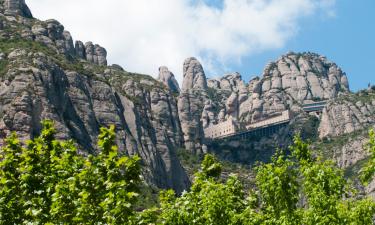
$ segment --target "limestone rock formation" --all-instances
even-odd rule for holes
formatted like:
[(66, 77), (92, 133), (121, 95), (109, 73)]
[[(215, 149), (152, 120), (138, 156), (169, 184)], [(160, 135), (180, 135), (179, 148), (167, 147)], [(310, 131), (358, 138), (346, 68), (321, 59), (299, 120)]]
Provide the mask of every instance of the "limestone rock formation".
[[(208, 87), (216, 91), (215, 92), (214, 95), (220, 95), (216, 102), (216, 106), (212, 109), (220, 108), (223, 116), (224, 113), (224, 119), (230, 117), (235, 120), (239, 119), (239, 114), (241, 114), (240, 105), (245, 102), (248, 98), (250, 93), (249, 93), (247, 84), (243, 81), (241, 75), (238, 73), (234, 73), (228, 74), (220, 78), (212, 79), (208, 79)], [(213, 122), (222, 120), (218, 118), (215, 120), (210, 120)], [(219, 116), (216, 109), (216, 116)], [(211, 98), (216, 96), (210, 96)]]
[(4, 2), (5, 14), (10, 15), (19, 15), (24, 17), (31, 18), (33, 17), (31, 12), (25, 2), (25, 0), (5, 0)]
[[(291, 52), (268, 64), (265, 69), (262, 76), (251, 79), (249, 83), (245, 84), (240, 75), (235, 73), (235, 74), (226, 75), (221, 78), (208, 80), (208, 86), (216, 91), (216, 93), (221, 95), (219, 100), (218, 107), (226, 112), (224, 117), (233, 116), (237, 116), (237, 119), (246, 123), (256, 121), (287, 109), (295, 110), (299, 112), (301, 106), (306, 100), (315, 101), (330, 99), (337, 97), (339, 93), (345, 93), (349, 91), (348, 81), (346, 76), (337, 65), (329, 61), (325, 57), (312, 53), (295, 53)], [(238, 102), (238, 108), (234, 111), (226, 101), (231, 95), (231, 102)], [(238, 99), (234, 99), (236, 95)]]
[(204, 108), (204, 104), (207, 100), (207, 80), (203, 68), (198, 60), (194, 58), (189, 58), (185, 60), (183, 67), (183, 86), (180, 94), (178, 100), (178, 107), (179, 117), (184, 138), (184, 144), (186, 149), (194, 153), (201, 153), (204, 142), (204, 135), (202, 123), (202, 117)]
[(302, 100), (318, 98), (323, 99), (329, 99), (335, 97), (341, 91), (347, 91), (349, 89), (346, 76), (337, 65), (329, 61), (323, 56), (312, 53), (298, 54), (290, 53), (280, 58), (278, 61), (268, 64), (264, 72), (264, 77), (270, 78), (263, 84), (262, 92), (266, 92), (275, 89), (283, 89), (295, 99), (300, 101)]
[[(85, 44), (80, 41), (73, 42), (73, 38), (57, 20), (40, 21), (33, 18), (24, 0), (2, 0), (0, 6), (0, 40), (3, 44), (0, 50), (0, 146), (6, 135), (15, 130), (22, 139), (29, 139), (39, 134), (41, 128), (40, 121), (48, 118), (55, 122), (58, 138), (65, 139), (74, 139), (83, 153), (94, 153), (100, 126), (116, 125), (117, 143), (123, 152), (130, 155), (137, 154), (141, 156), (146, 180), (162, 188), (174, 188), (178, 193), (189, 187), (190, 182), (177, 156), (177, 149), (184, 148), (195, 154), (205, 153), (208, 142), (204, 137), (204, 128), (232, 119), (244, 123), (255, 122), (286, 110), (291, 110), (296, 116), (295, 121), (308, 123), (308, 115), (302, 111), (302, 104), (307, 100), (311, 101), (328, 100), (328, 104), (321, 117), (319, 128), (319, 137), (328, 139), (346, 134), (353, 135), (375, 125), (375, 93), (371, 90), (354, 94), (349, 93), (348, 79), (339, 67), (322, 56), (311, 53), (289, 53), (268, 64), (261, 76), (255, 77), (246, 83), (239, 73), (226, 74), (220, 78), (207, 79), (203, 67), (196, 58), (187, 58), (183, 65), (183, 82), (181, 90), (173, 74), (165, 67), (159, 68), (159, 81), (147, 76), (127, 72), (119, 65), (107, 66), (107, 53), (104, 48), (91, 42)], [(282, 135), (270, 138), (263, 137), (248, 144), (244, 150), (238, 150), (239, 142), (228, 143), (236, 150), (235, 154), (228, 154), (229, 159), (241, 158), (255, 161), (271, 155), (263, 150), (290, 144), (292, 130), (291, 126), (281, 131)], [(365, 159), (368, 155), (360, 148), (367, 141), (366, 135), (352, 137), (349, 142), (337, 148), (332, 156), (342, 168), (350, 168)], [(367, 193), (375, 193), (375, 181), (368, 188)]]
[(334, 100), (329, 102), (326, 108), (324, 109), (319, 129), (319, 135), (321, 138), (329, 136), (337, 136), (359, 130), (369, 126), (375, 123), (375, 93), (372, 91), (365, 91), (355, 94), (345, 94)]
[(85, 60), (86, 60), (86, 51), (85, 46), (82, 41), (76, 41), (75, 44), (75, 55), (79, 58)]
[(178, 83), (173, 73), (169, 71), (167, 67), (163, 66), (159, 68), (159, 73), (158, 80), (165, 84), (173, 93), (180, 93), (180, 88)]
[(183, 79), (182, 92), (195, 89), (203, 89), (203, 90), (207, 89), (207, 80), (202, 66), (196, 58), (192, 57), (187, 59), (186, 59), (183, 65)]
[(232, 73), (234, 74), (229, 74), (225, 75), (220, 78), (214, 79), (208, 79), (207, 84), (208, 82), (208, 87), (218, 89), (230, 91), (238, 91), (247, 87), (246, 86), (245, 82), (242, 79), (241, 75), (238, 73)]
[(106, 61), (107, 54), (106, 50), (102, 47), (96, 44), (95, 45), (91, 42), (87, 42), (85, 45), (85, 50), (87, 62), (88, 61), (98, 65), (105, 66), (107, 65), (107, 59)]
[[(334, 143), (329, 145), (332, 153), (332, 158), (337, 162), (338, 166), (346, 170), (352, 170), (357, 167), (369, 156), (369, 152), (366, 149), (366, 145), (369, 141), (368, 136), (368, 130), (375, 127), (375, 92), (372, 88), (368, 90), (364, 90), (357, 93), (349, 93), (341, 94), (336, 98), (329, 101), (323, 112), (319, 127), (319, 136), (324, 140), (329, 140)], [(364, 194), (375, 197), (375, 177), (370, 185), (364, 188)]]
[[(205, 144), (203, 139), (201, 130), (231, 118), (245, 124), (255, 122), (269, 117), (288, 109), (293, 111), (297, 115), (303, 113), (302, 105), (306, 101), (317, 101), (334, 99), (340, 94), (349, 93), (349, 88), (347, 78), (345, 74), (339, 67), (322, 56), (312, 53), (295, 53), (291, 52), (268, 64), (265, 69), (262, 76), (253, 78), (247, 85), (238, 73), (226, 74), (220, 78), (208, 79), (206, 86), (202, 65), (194, 58), (187, 59), (184, 64), (184, 77), (182, 91), (179, 98), (179, 115), (187, 149), (197, 149)], [(200, 115), (200, 123), (198, 118)]]
[(258, 104), (257, 107), (253, 107), (255, 111), (263, 111), (263, 114), (270, 114), (287, 108), (291, 108), (296, 104), (301, 104), (306, 100), (310, 100), (315, 101), (334, 98), (340, 93), (349, 91), (346, 76), (337, 65), (329, 61), (325, 57), (312, 53), (306, 53), (300, 54), (292, 53), (288, 53), (275, 62), (271, 62), (266, 66), (261, 79), (256, 78), (250, 82), (250, 91), (256, 94), (252, 97), (257, 102), (264, 100), (263, 104)]
[[(21, 139), (28, 139), (34, 137), (40, 133), (42, 119), (49, 119), (54, 121), (57, 132), (57, 139), (74, 139), (83, 153), (94, 153), (98, 151), (96, 143), (100, 126), (115, 125), (119, 149), (125, 153), (131, 155), (138, 154), (142, 159), (145, 179), (161, 188), (173, 188), (179, 193), (188, 188), (190, 182), (177, 157), (176, 150), (183, 146), (183, 138), (178, 113), (176, 98), (162, 85), (151, 77), (127, 72), (117, 66), (106, 67), (106, 50), (100, 46), (89, 43), (85, 46), (79, 41), (75, 47), (70, 35), (58, 21), (54, 20), (41, 21), (24, 17), (13, 18), (4, 16), (0, 12), (0, 19), (4, 27), (0, 29), (1, 53), (1, 65), (7, 65), (0, 69), (0, 145), (4, 144), (2, 139), (11, 132), (15, 131)], [(98, 67), (93, 64), (103, 65)]]
[[(352, 171), (348, 174), (353, 174), (357, 173), (360, 168), (361, 163), (366, 160), (369, 156), (369, 151), (367, 151), (366, 146), (369, 140), (368, 135), (368, 130), (370, 127), (375, 128), (375, 126), (373, 125), (369, 127), (365, 127), (360, 130), (337, 137), (337, 140), (341, 140), (338, 142), (334, 142), (335, 144), (331, 146), (329, 150), (333, 152), (332, 158), (336, 161), (338, 166), (343, 169), (347, 171)], [(368, 186), (364, 187), (359, 183), (356, 177), (350, 177), (356, 182), (358, 182), (358, 188), (362, 190), (364, 195), (375, 197), (375, 177)], [(335, 140), (335, 138), (332, 139)]]

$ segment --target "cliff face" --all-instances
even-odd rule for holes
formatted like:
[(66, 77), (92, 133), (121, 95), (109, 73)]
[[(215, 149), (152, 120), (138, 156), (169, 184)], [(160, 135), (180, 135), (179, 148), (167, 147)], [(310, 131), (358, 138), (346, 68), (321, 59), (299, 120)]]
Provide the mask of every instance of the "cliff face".
[[(74, 43), (70, 33), (56, 20), (41, 21), (34, 19), (24, 0), (0, 0), (0, 146), (4, 137), (14, 130), (23, 139), (29, 139), (39, 134), (41, 127), (40, 122), (44, 119), (54, 119), (59, 139), (75, 139), (83, 153), (96, 153), (96, 141), (100, 126), (116, 125), (117, 144), (128, 155), (139, 154), (143, 160), (146, 180), (162, 188), (174, 188), (178, 193), (189, 187), (190, 182), (177, 156), (177, 149), (184, 148), (194, 154), (201, 154), (214, 148), (217, 154), (229, 160), (250, 163), (271, 157), (274, 147), (285, 147), (290, 143), (291, 137), (296, 130), (304, 131), (308, 138), (314, 136), (317, 131), (320, 138), (327, 139), (355, 134), (375, 124), (375, 93), (371, 90), (354, 94), (350, 93), (347, 77), (338, 66), (322, 56), (311, 53), (289, 53), (268, 64), (261, 77), (256, 77), (246, 83), (239, 73), (226, 74), (220, 78), (207, 79), (203, 67), (196, 58), (187, 58), (183, 64), (183, 84), (180, 88), (172, 72), (165, 66), (160, 67), (158, 81), (149, 76), (126, 72), (123, 68), (117, 65), (108, 66), (106, 49), (97, 44), (78, 41)], [(219, 143), (210, 146), (204, 136), (204, 129), (212, 125), (231, 119), (246, 123), (256, 122), (285, 110), (291, 110), (295, 117), (289, 126), (272, 137), (264, 137), (244, 143), (239, 142)], [(334, 146), (332, 156), (342, 168), (349, 168), (366, 159), (367, 155), (362, 146), (367, 140), (366, 133), (350, 138), (342, 145)], [(303, 112), (302, 105), (307, 101), (329, 100), (321, 117), (310, 116)], [(373, 193), (375, 184), (366, 192)]]
[(178, 83), (173, 73), (169, 71), (169, 69), (165, 66), (161, 66), (159, 69), (159, 73), (158, 80), (164, 84), (172, 93), (179, 94), (180, 92), (180, 88)]
[(370, 125), (375, 123), (375, 93), (371, 90), (369, 91), (363, 91), (356, 94), (345, 94), (334, 100), (329, 102), (323, 112), (322, 119), (319, 129), (319, 134), (321, 138), (329, 136), (337, 136), (359, 130)]
[(204, 138), (203, 127), (201, 121), (202, 113), (204, 105), (207, 100), (207, 82), (205, 74), (203, 70), (202, 66), (197, 59), (193, 58), (189, 58), (185, 60), (183, 67), (183, 85), (180, 94), (178, 98), (178, 106), (179, 118), (184, 138), (184, 142), (185, 148), (195, 154), (198, 153), (202, 153), (204, 150)]
[(176, 150), (181, 147), (183, 143), (180, 123), (178, 117), (177, 102), (168, 89), (160, 83), (148, 76), (128, 73), (117, 66), (107, 67), (106, 52), (104, 48), (89, 42), (84, 45), (79, 41), (74, 46), (70, 35), (61, 24), (54, 20), (49, 20), (44, 22), (29, 18), (23, 11), (26, 6), (23, 1), (4, 1), (2, 8), (6, 13), (0, 15), (1, 60), (0, 91), (0, 131), (1, 139), (11, 132), (15, 130), (22, 139), (32, 138), (39, 133), (41, 128), (40, 123), (42, 119), (50, 119), (54, 121), (58, 132), (58, 137), (62, 139), (75, 139), (83, 151), (94, 152), (98, 133), (101, 126), (116, 125), (117, 142), (121, 149), (130, 155), (139, 154), (143, 160), (146, 180), (163, 188), (173, 188), (179, 192), (189, 187), (189, 181), (176, 155)]
[(25, 2), (25, 0), (17, 0), (19, 1), (11, 0), (4, 0), (0, 2), (5, 2), (3, 3), (4, 7), (4, 13), (7, 15), (20, 15), (24, 17), (31, 18), (32, 18), (32, 16), (31, 12)]
[(307, 100), (325, 100), (337, 97), (339, 93), (345, 93), (349, 91), (349, 88), (346, 76), (337, 65), (329, 61), (324, 57), (311, 53), (305, 53), (301, 54), (293, 53), (289, 53), (276, 61), (268, 64), (265, 69), (262, 77), (255, 77), (247, 85), (243, 82), (239, 74), (230, 75), (218, 80), (213, 80), (209, 82), (209, 86), (221, 92), (227, 92), (228, 97), (225, 101), (225, 108), (222, 109), (226, 117), (230, 116), (235, 117), (244, 122), (251, 122), (284, 110), (290, 109), (296, 112), (300, 111), (302, 103)]
[(217, 79), (208, 79), (206, 84), (203, 68), (195, 59), (187, 59), (184, 64), (184, 79), (182, 91), (179, 100), (179, 113), (185, 139), (185, 143), (188, 149), (200, 149), (205, 150), (202, 128), (225, 121), (229, 118), (246, 123), (254, 122), (281, 112), (288, 109), (292, 111), (296, 114), (302, 114), (302, 104), (307, 100), (314, 101), (334, 99), (341, 93), (349, 93), (349, 87), (346, 75), (341, 70), (337, 65), (329, 61), (325, 57), (311, 53), (288, 53), (277, 60), (268, 64), (265, 69), (262, 77), (256, 77), (247, 84), (243, 81), (240, 74), (236, 73), (225, 75)]
[(317, 100), (330, 99), (335, 97), (342, 92), (348, 92), (349, 88), (346, 76), (337, 65), (329, 61), (325, 57), (310, 53), (297, 54), (295, 53), (289, 53), (275, 62), (268, 64), (264, 71), (261, 79), (256, 78), (250, 82), (249, 89), (254, 95), (249, 103), (252, 107), (253, 114), (251, 120), (255, 119), (263, 114), (271, 113), (288, 108), (298, 111), (295, 107), (307, 100)]
[[(339, 96), (339, 97), (328, 102), (327, 106), (324, 108), (321, 121), (319, 127), (319, 135), (323, 140), (323, 149), (330, 149), (331, 152), (329, 157), (333, 158), (337, 162), (338, 166), (352, 173), (360, 170), (362, 162), (366, 161), (369, 153), (366, 149), (366, 145), (369, 141), (368, 136), (368, 130), (375, 127), (375, 92), (373, 88), (368, 90), (363, 90), (357, 93), (347, 93)], [(363, 188), (364, 193), (375, 197), (375, 177), (370, 185)], [(328, 147), (325, 146), (327, 143)]]

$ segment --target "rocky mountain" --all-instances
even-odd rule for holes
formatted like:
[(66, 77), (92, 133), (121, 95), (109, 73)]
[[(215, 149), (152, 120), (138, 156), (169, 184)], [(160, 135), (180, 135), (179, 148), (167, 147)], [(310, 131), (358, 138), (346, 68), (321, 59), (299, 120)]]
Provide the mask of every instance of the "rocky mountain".
[[(332, 150), (328, 155), (335, 160), (343, 168), (350, 170), (366, 160), (367, 154), (361, 146), (367, 141), (366, 130), (375, 125), (375, 97), (373, 89), (357, 93), (350, 93), (347, 76), (338, 66), (323, 56), (313, 53), (288, 53), (266, 66), (261, 76), (255, 77), (248, 82), (244, 81), (239, 73), (226, 74), (217, 78), (207, 79), (202, 65), (195, 57), (187, 58), (183, 64), (183, 82), (180, 88), (172, 72), (165, 66), (159, 67), (159, 77), (155, 79), (146, 75), (128, 72), (118, 65), (108, 65), (106, 49), (97, 44), (90, 42), (73, 41), (71, 34), (56, 20), (41, 21), (33, 17), (24, 0), (0, 0), (0, 145), (4, 144), (4, 138), (11, 132), (16, 132), (22, 140), (29, 139), (39, 134), (41, 127), (40, 122), (46, 118), (55, 121), (59, 139), (75, 139), (83, 154), (96, 153), (96, 142), (100, 127), (115, 124), (118, 144), (125, 154), (132, 155), (136, 154), (140, 155), (145, 168), (144, 175), (147, 181), (161, 188), (172, 188), (179, 192), (188, 188), (190, 184), (188, 177), (178, 158), (178, 151), (184, 149), (190, 154), (199, 155), (206, 152), (214, 152), (223, 159), (249, 164), (259, 160), (266, 161), (273, 154), (271, 149), (287, 147), (294, 133), (301, 132), (303, 136), (316, 142), (316, 146)], [(205, 139), (204, 129), (230, 119), (243, 124), (253, 123), (276, 115), (288, 109), (294, 115), (289, 125), (273, 135), (241, 141), (219, 141), (215, 142)], [(303, 104), (326, 100), (327, 104), (321, 115), (310, 115), (303, 110)], [(374, 193), (375, 183), (365, 193)]]
[(163, 83), (166, 87), (168, 87), (171, 92), (177, 94), (181, 93), (180, 92), (180, 88), (178, 83), (173, 73), (169, 71), (169, 69), (165, 66), (163, 66), (159, 68), (159, 73), (158, 80)]
[(262, 77), (255, 77), (247, 84), (242, 79), (240, 74), (236, 73), (225, 75), (218, 79), (206, 79), (203, 69), (199, 62), (194, 58), (187, 59), (184, 64), (184, 84), (179, 99), (179, 114), (185, 141), (185, 145), (188, 149), (196, 152), (200, 149), (205, 152), (205, 141), (201, 130), (211, 125), (217, 124), (231, 118), (246, 124), (258, 121), (286, 110), (290, 110), (297, 115), (302, 113), (302, 104), (308, 101), (316, 101), (334, 99), (340, 94), (349, 93), (349, 87), (346, 75), (336, 64), (331, 62), (324, 57), (313, 53), (288, 53), (276, 61), (268, 64), (263, 73)]
[(25, 2), (25, 0), (17, 1), (7, 0), (3, 0), (4, 8), (5, 9), (4, 12), (5, 15), (20, 15), (24, 17), (31, 18), (33, 17), (31, 12)]
[(41, 128), (40, 123), (44, 118), (53, 120), (58, 131), (58, 138), (65, 139), (73, 138), (80, 146), (83, 152), (95, 152), (96, 142), (100, 126), (116, 125), (118, 144), (129, 155), (140, 154), (146, 169), (145, 174), (146, 180), (163, 188), (173, 188), (180, 192), (189, 187), (190, 183), (176, 155), (176, 150), (182, 146), (183, 142), (177, 107), (177, 102), (170, 91), (166, 89), (164, 85), (148, 76), (129, 73), (118, 66), (107, 66), (106, 53), (105, 49), (90, 42), (84, 44), (78, 40), (74, 46), (71, 36), (57, 20), (40, 21), (32, 18), (24, 1), (18, 0), (1, 2), (0, 15), (0, 52), (1, 57), (0, 88), (0, 128), (1, 140), (11, 132), (15, 131), (23, 139), (30, 139), (39, 133)]
[(349, 93), (342, 95), (334, 100), (329, 102), (327, 106), (323, 111), (322, 120), (320, 124), (319, 130), (319, 134), (321, 138), (329, 136), (338, 136), (356, 131), (362, 129), (371, 125), (375, 123), (375, 97), (371, 89), (370, 91), (364, 91), (357, 94), (353, 94)]
[(184, 76), (181, 92), (178, 98), (178, 105), (179, 117), (184, 138), (185, 148), (195, 154), (200, 153), (204, 150), (204, 137), (203, 126), (201, 122), (202, 114), (204, 108), (204, 104), (207, 100), (207, 80), (202, 66), (196, 58), (189, 58), (185, 60), (183, 67), (183, 78)]
[[(369, 153), (366, 149), (366, 145), (369, 141), (368, 136), (368, 130), (375, 127), (374, 113), (375, 109), (375, 88), (370, 88), (367, 90), (363, 90), (356, 93), (347, 93), (342, 95), (335, 99), (332, 99), (327, 105), (323, 111), (322, 118), (319, 127), (319, 135), (322, 141), (317, 145), (322, 149), (329, 149), (330, 151), (328, 157), (335, 160), (339, 166), (347, 171), (349, 175), (359, 171), (363, 163), (368, 159)], [(364, 192), (375, 197), (375, 180), (374, 178), (369, 186), (364, 188)]]

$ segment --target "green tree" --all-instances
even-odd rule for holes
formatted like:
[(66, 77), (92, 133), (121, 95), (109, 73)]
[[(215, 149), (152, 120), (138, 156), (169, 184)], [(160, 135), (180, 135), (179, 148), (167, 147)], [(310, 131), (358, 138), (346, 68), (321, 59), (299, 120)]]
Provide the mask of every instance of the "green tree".
[(272, 158), (272, 162), (267, 164), (262, 164), (257, 168), (256, 183), (260, 192), (261, 200), (261, 207), (265, 225), (266, 224), (301, 224), (300, 212), (297, 209), (297, 205), (299, 198), (299, 185), (297, 181), (297, 171), (293, 162), (286, 158), (280, 151)]
[(21, 157), (22, 151), (22, 147), (15, 133), (14, 133), (5, 140), (5, 146), (1, 148), (0, 155), (0, 224), (21, 224), (23, 217), (20, 213), (23, 208), (20, 194), (20, 178), (21, 174), (20, 169), (22, 160)]
[(41, 136), (27, 142), (26, 147), (22, 146), (15, 134), (6, 139), (6, 145), (0, 149), (0, 224), (129, 224), (131, 219), (134, 214), (132, 206), (136, 199), (140, 177), (139, 157), (132, 157), (120, 156), (115, 141), (115, 127), (102, 128), (99, 137), (98, 145), (101, 152), (96, 156), (85, 157), (77, 153), (77, 149), (72, 141), (55, 141), (55, 130), (51, 121), (44, 121)]
[(374, 201), (369, 199), (358, 200), (354, 198), (350, 198), (352, 188), (344, 177), (343, 170), (339, 169), (333, 161), (329, 160), (324, 160), (320, 157), (313, 157), (310, 146), (301, 140), (300, 136), (294, 137), (294, 143), (291, 147), (292, 155), (298, 164), (299, 175), (302, 189), (302, 195), (306, 205), (302, 208), (303, 212), (303, 220), (302, 224), (311, 225), (361, 224), (369, 224), (368, 221), (371, 221), (374, 214)]
[(175, 193), (171, 190), (161, 192), (160, 198), (161, 206), (161, 213), (159, 217), (159, 223), (173, 225), (204, 224), (215, 224), (220, 225), (237, 224), (236, 221), (241, 219), (235, 216), (242, 212), (246, 207), (244, 194), (242, 185), (236, 177), (232, 175), (229, 177), (225, 183), (218, 182), (221, 171), (221, 166), (212, 155), (206, 155), (202, 163), (201, 171), (196, 174), (194, 183), (191, 188), (191, 191), (185, 192), (179, 197), (175, 197)]
[[(296, 136), (290, 149), (293, 154), (286, 156), (279, 150), (271, 162), (260, 164), (256, 169), (256, 187), (246, 194), (241, 183), (236, 176), (231, 175), (224, 181), (221, 177), (222, 166), (214, 156), (206, 155), (190, 189), (178, 197), (172, 190), (160, 192), (160, 208), (147, 209), (139, 213), (134, 212), (133, 207), (139, 192), (140, 172), (139, 157), (121, 156), (115, 143), (115, 127), (102, 128), (98, 140), (99, 154), (85, 157), (79, 154), (73, 142), (55, 140), (55, 132), (52, 121), (44, 121), (41, 136), (29, 141), (24, 148), (14, 133), (5, 140), (5, 144), (0, 150), (0, 224), (123, 224), (136, 225), (157, 224), (180, 225), (190, 224), (203, 225), (209, 224), (222, 225), (243, 225), (267, 224), (271, 225), (318, 224), (324, 225), (333, 224), (367, 225), (372, 223), (375, 212), (375, 203), (371, 198), (357, 199), (349, 182), (344, 178), (343, 173), (333, 162), (314, 155), (309, 145)], [(374, 173), (370, 159), (369, 165), (361, 172), (366, 180), (371, 179)], [(375, 144), (375, 135), (371, 130), (368, 148), (373, 152)]]
[(77, 179), (79, 183), (77, 187), (79, 191), (79, 197), (77, 203), (77, 214), (73, 221), (80, 223), (84, 223), (88, 221), (95, 221), (99, 224), (124, 224), (129, 223), (129, 219), (133, 216), (133, 210), (132, 206), (136, 200), (138, 193), (138, 185), (140, 181), (140, 172), (139, 157), (136, 156), (131, 158), (124, 156), (119, 156), (118, 149), (115, 143), (115, 127), (111, 125), (110, 129), (102, 128), (99, 137), (98, 145), (100, 150), (99, 156), (90, 156), (85, 160), (83, 169), (78, 175)]
[(45, 224), (51, 221), (50, 213), (52, 202), (52, 196), (54, 192), (54, 188), (58, 181), (58, 175), (54, 173), (53, 168), (54, 167), (53, 163), (60, 153), (61, 147), (61, 143), (55, 140), (55, 131), (53, 127), (53, 123), (49, 121), (43, 121), (43, 128), (41, 135), (33, 140), (28, 141), (26, 148), (22, 151), (22, 161), (20, 169), (21, 172), (20, 181), (21, 196), (23, 204), (23, 217), (24, 223), (39, 224)]
[(270, 163), (262, 163), (256, 169), (256, 188), (246, 195), (241, 184), (235, 176), (230, 176), (225, 182), (220, 179), (221, 165), (212, 155), (206, 155), (202, 163), (201, 170), (195, 175), (195, 179), (190, 191), (183, 193), (181, 197), (176, 197), (174, 191), (165, 191), (161, 193), (160, 198), (161, 206), (157, 221), (158, 210), (154, 210), (139, 214), (142, 219), (148, 223), (158, 223), (172, 225), (199, 224), (221, 224), (252, 225), (259, 224), (276, 225), (280, 224), (287, 225), (301, 224), (328, 225), (354, 224), (363, 225), (372, 223), (375, 210), (375, 205), (373, 199), (356, 199), (349, 184), (343, 176), (343, 171), (336, 166), (334, 162), (314, 156), (308, 143), (301, 140), (300, 136), (296, 136), (290, 149), (293, 154), (286, 156), (279, 150)]
[(366, 225), (373, 224), (373, 219), (375, 212), (375, 204), (372, 198), (366, 198), (364, 199), (358, 200), (350, 199), (346, 201), (341, 201), (339, 205), (338, 204), (338, 209), (339, 217), (343, 218), (341, 222), (341, 224), (353, 225)]
[(52, 203), (50, 211), (50, 215), (52, 220), (55, 224), (62, 224), (73, 223), (73, 219), (77, 213), (76, 206), (79, 195), (78, 182), (77, 175), (80, 170), (82, 170), (84, 160), (82, 156), (78, 155), (77, 150), (72, 141), (68, 142), (62, 142), (58, 151), (56, 151), (57, 155), (53, 154), (54, 156), (52, 159), (52, 170), (56, 177), (57, 181), (54, 187), (54, 192), (52, 195)]
[(308, 208), (305, 212), (305, 223), (313, 225), (328, 224), (343, 224), (343, 218), (340, 217), (338, 211), (338, 207), (346, 193), (346, 182), (343, 176), (343, 171), (339, 169), (330, 161), (317, 161), (317, 162), (301, 166), (300, 169), (303, 176), (303, 191), (307, 198)]
[(373, 177), (375, 173), (375, 133), (373, 129), (372, 128), (369, 132), (369, 140), (366, 146), (366, 148), (369, 152), (370, 154), (370, 158), (368, 162), (364, 166), (361, 171), (360, 178), (362, 182), (363, 182), (366, 186)]

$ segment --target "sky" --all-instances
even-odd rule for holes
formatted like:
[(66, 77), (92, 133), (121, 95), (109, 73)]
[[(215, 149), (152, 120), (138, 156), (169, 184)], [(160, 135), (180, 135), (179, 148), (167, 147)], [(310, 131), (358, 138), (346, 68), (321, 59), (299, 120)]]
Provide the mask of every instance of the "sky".
[(54, 18), (61, 22), (72, 35), (74, 40), (91, 41), (107, 48), (109, 63), (122, 65), (125, 70), (157, 76), (159, 66), (168, 66), (181, 84), (182, 78), (182, 67), (184, 59), (193, 56), (200, 60), (208, 77), (217, 77), (230, 72), (240, 72), (246, 82), (256, 75), (260, 76), (267, 62), (273, 61), (289, 51), (300, 52), (310, 51), (324, 55), (330, 60), (337, 63), (347, 73), (352, 91), (366, 88), (369, 82), (375, 84), (375, 74), (371, 68), (375, 61), (375, 27), (373, 23), (375, 19), (375, 0), (204, 0), (39, 0), (26, 0), (35, 17), (44, 20)]

